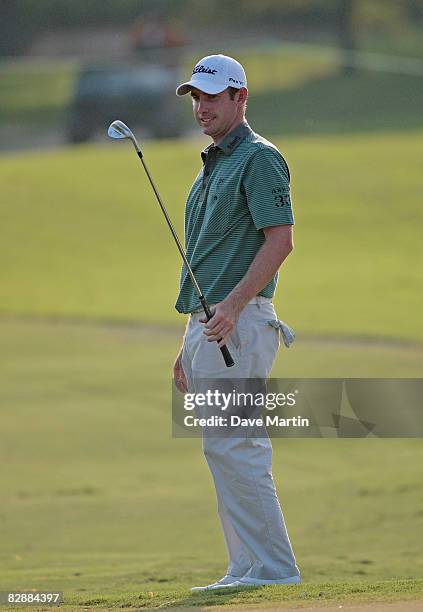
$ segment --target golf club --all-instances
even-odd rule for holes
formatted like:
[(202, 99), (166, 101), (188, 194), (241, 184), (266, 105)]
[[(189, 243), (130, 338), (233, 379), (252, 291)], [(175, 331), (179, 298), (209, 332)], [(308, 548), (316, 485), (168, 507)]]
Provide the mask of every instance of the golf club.
[[(138, 143), (133, 133), (126, 124), (119, 120), (114, 120), (108, 128), (108, 136), (114, 139), (130, 139), (143, 166), (157, 199), (183, 260), (208, 321), (213, 316), (209, 306), (206, 301), (199, 286), (174, 228), (158, 191), (144, 160), (142, 152)], [(234, 363), (233, 359), (226, 345), (223, 345), (220, 349), (227, 367), (232, 367)]]

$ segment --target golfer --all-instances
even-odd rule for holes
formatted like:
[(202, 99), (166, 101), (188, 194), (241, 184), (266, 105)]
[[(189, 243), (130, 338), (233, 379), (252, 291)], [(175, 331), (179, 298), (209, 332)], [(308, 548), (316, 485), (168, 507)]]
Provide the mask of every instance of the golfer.
[[(182, 346), (174, 366), (174, 376), (177, 387), (183, 392), (198, 390), (197, 381), (216, 378), (267, 379), (279, 347), (282, 323), (277, 319), (272, 302), (277, 282), (279, 268), (293, 248), (292, 227), (294, 222), (290, 196), (289, 171), (286, 163), (276, 147), (251, 129), (245, 117), (248, 92), (245, 70), (235, 59), (222, 55), (210, 55), (200, 60), (194, 68), (191, 79), (177, 87), (177, 95), (191, 94), (194, 118), (203, 133), (211, 137), (212, 143), (201, 152), (202, 168), (195, 179), (187, 199), (185, 214), (185, 235), (187, 256), (214, 315), (208, 323), (184, 265), (182, 270), (176, 310), (190, 315)], [(229, 559), (226, 576), (209, 585), (194, 587), (193, 590), (274, 584), (295, 584), (300, 582), (300, 575), (287, 532), (272, 476), (272, 446), (268, 437), (203, 436), (204, 453), (215, 483), (219, 512)], [(229, 370), (225, 365), (217, 342), (227, 344), (236, 365)]]

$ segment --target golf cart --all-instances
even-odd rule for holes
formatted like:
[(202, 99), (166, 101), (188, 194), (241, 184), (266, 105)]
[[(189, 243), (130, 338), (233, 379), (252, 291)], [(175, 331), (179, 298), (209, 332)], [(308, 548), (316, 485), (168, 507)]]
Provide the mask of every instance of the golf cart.
[(176, 103), (175, 88), (180, 79), (179, 69), (157, 64), (128, 64), (122, 65), (95, 66), (83, 68), (78, 78), (68, 117), (66, 132), (68, 142), (77, 143), (87, 141), (98, 132), (104, 133), (105, 128), (114, 118), (119, 117), (131, 124), (148, 130), (153, 137), (159, 138), (180, 136), (183, 130), (180, 105)]

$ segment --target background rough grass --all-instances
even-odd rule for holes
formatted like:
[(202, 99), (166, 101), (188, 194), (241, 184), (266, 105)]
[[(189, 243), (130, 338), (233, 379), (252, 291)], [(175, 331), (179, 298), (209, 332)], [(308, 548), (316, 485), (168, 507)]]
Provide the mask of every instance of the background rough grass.
[[(121, 142), (107, 148), (83, 147), (61, 152), (3, 158), (0, 169), (3, 194), (1, 212), (3, 235), (0, 247), (2, 265), (0, 293), (2, 312), (10, 312), (136, 319), (157, 323), (181, 321), (174, 309), (180, 263), (151, 190), (132, 150)], [(309, 333), (354, 334), (423, 340), (420, 312), (422, 301), (420, 227), (423, 215), (420, 204), (422, 132), (395, 134), (340, 136), (275, 140), (290, 161), (293, 177), (293, 196), (297, 225), (295, 232), (296, 249), (287, 262), (276, 297), (280, 315), (300, 331)], [(145, 145), (145, 155), (178, 230), (182, 233), (183, 203), (187, 188), (199, 167), (198, 144), (165, 143)]]
[[(0, 165), (2, 191), (1, 217), (3, 236), (0, 246), (1, 261), (0, 308), (2, 312), (72, 315), (175, 323), (181, 320), (173, 309), (181, 264), (157, 204), (135, 155), (127, 143), (111, 143), (109, 148), (80, 147), (61, 152), (4, 158)], [(280, 316), (305, 333), (354, 334), (423, 340), (423, 331), (419, 309), (422, 297), (422, 280), (420, 227), (422, 222), (420, 161), (423, 153), (422, 132), (396, 134), (332, 136), (276, 139), (292, 168), (293, 198), (297, 224), (295, 231), (296, 249), (284, 266), (276, 299)], [(145, 145), (145, 156), (178, 231), (182, 234), (183, 205), (187, 190), (199, 167), (198, 143), (169, 142)]]

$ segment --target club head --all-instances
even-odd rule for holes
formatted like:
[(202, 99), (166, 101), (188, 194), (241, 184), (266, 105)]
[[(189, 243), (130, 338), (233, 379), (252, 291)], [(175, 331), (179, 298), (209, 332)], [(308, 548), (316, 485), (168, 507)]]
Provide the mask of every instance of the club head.
[(110, 125), (108, 129), (108, 137), (115, 139), (124, 139), (126, 138), (131, 140), (135, 148), (139, 153), (140, 149), (136, 139), (133, 133), (130, 129), (126, 124), (119, 120), (114, 120)]

